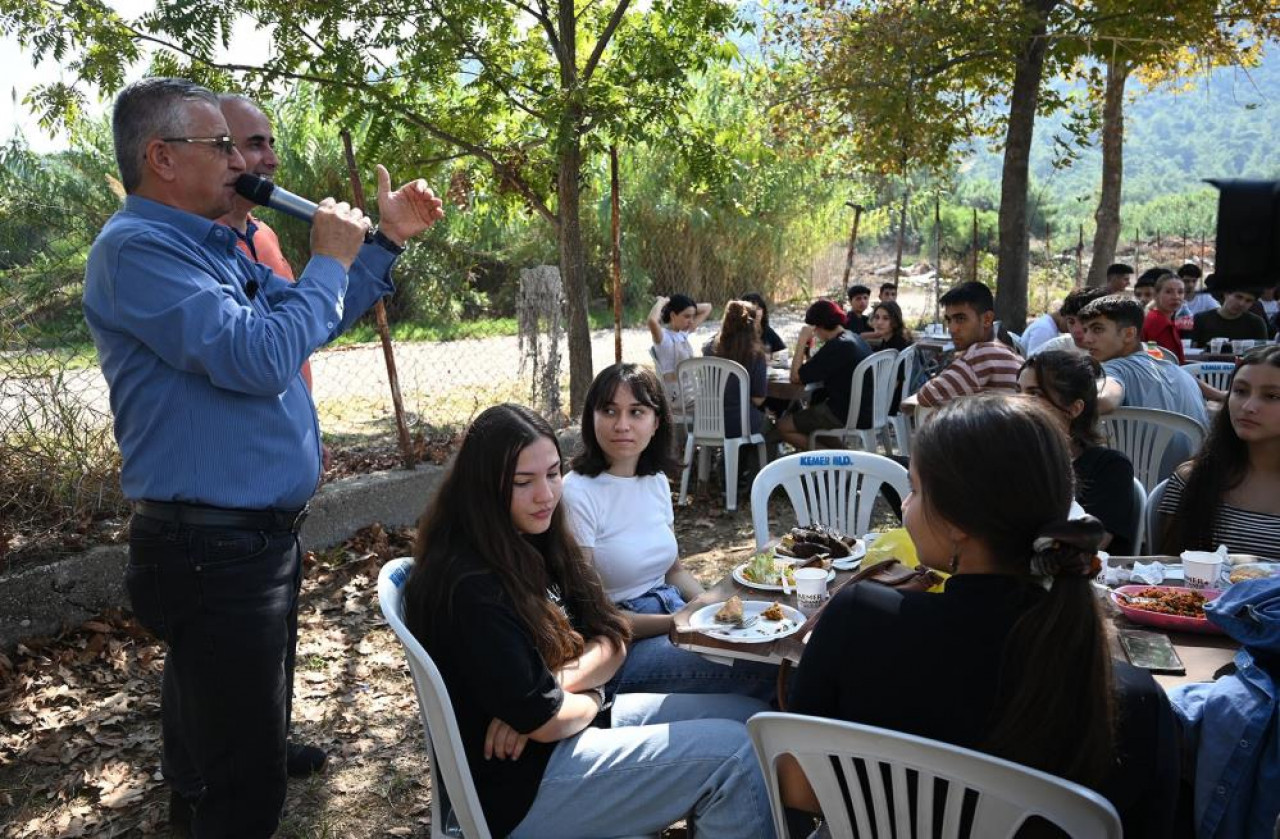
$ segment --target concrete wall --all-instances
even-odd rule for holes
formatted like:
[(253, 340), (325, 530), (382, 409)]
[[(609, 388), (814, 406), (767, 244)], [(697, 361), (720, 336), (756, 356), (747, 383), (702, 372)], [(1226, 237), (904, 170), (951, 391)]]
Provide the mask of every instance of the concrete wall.
[[(0, 576), (0, 649), (8, 649), (25, 638), (58, 633), (64, 626), (75, 626), (103, 610), (128, 605), (123, 585), (127, 553), (125, 545), (101, 547), (49, 564)], [(446, 472), (445, 466), (423, 465), (412, 471), (390, 471), (352, 477), (323, 486), (311, 503), (311, 512), (301, 531), (302, 544), (309, 549), (323, 549), (341, 543), (360, 529), (376, 521), (393, 528), (414, 524)]]

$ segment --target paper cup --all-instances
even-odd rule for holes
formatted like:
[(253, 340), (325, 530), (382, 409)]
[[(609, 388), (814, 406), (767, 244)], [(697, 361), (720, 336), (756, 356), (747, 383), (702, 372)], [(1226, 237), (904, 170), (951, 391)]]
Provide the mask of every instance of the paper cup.
[(1189, 588), (1216, 588), (1219, 582), (1223, 565), (1223, 558), (1218, 553), (1199, 551), (1184, 551), (1181, 556), (1186, 583)]
[(828, 571), (820, 568), (802, 568), (795, 571), (795, 579), (797, 602), (802, 608), (813, 609), (821, 605), (827, 597)]
[(1212, 354), (1222, 354), (1227, 341), (1225, 338), (1214, 338), (1209, 341), (1209, 348)]
[(1191, 339), (1185, 338), (1180, 340), (1184, 352), (1191, 349), (1192, 343)]

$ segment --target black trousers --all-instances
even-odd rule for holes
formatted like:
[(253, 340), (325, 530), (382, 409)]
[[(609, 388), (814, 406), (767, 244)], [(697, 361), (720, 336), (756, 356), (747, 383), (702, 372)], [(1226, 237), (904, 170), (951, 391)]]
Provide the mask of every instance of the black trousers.
[(163, 769), (167, 782), (194, 805), (193, 831), (196, 837), (270, 837), (278, 825), (286, 791), (286, 736), (291, 705), (301, 559), (297, 538), (290, 529), (275, 532), (194, 526), (134, 515), (130, 533), (130, 557), (125, 581), (133, 609), (140, 622), (168, 645), (162, 689)]

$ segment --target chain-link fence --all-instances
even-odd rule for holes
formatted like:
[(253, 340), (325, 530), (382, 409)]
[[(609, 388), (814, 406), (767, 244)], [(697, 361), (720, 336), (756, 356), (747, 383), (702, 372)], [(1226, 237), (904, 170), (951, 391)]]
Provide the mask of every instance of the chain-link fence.
[[(91, 194), (78, 204), (53, 204), (32, 194), (5, 195), (0, 205), (0, 558), (29, 549), (51, 533), (61, 547), (94, 541), (100, 521), (121, 521), (124, 508), (118, 485), (119, 456), (112, 435), (108, 393), (80, 307), (87, 248), (118, 204), (118, 194)], [(567, 322), (556, 268), (489, 266), (491, 291), (480, 293), (479, 282), (440, 284), (439, 274), (460, 270), (435, 252), (413, 247), (396, 269), (399, 293), (387, 302), (397, 333), (392, 347), (410, 450), (415, 460), (444, 457), (472, 417), (488, 406), (507, 399), (534, 405), (558, 424), (569, 423)], [(740, 268), (715, 261), (724, 244), (690, 229), (680, 236), (657, 235), (638, 218), (623, 233), (630, 280), (626, 292), (628, 312), (622, 338), (622, 359), (649, 364), (651, 340), (642, 320), (655, 295), (682, 292), (714, 304), (714, 316), (693, 340), (699, 346), (714, 334), (725, 301), (752, 289), (795, 305), (774, 308), (772, 323), (788, 344), (795, 338), (805, 303), (817, 296), (844, 297), (846, 245), (837, 243), (800, 259), (779, 246), (759, 248), (757, 259), (768, 265), (745, 276), (788, 276), (791, 282), (745, 280)], [(311, 359), (314, 398), (327, 444), (334, 455), (334, 474), (394, 466), (404, 459), (384, 349), (367, 315), (358, 340), (320, 349)], [(899, 300), (910, 327), (934, 320), (937, 293), (973, 273), (972, 257), (961, 247), (943, 252), (942, 267), (904, 259)], [(1047, 247), (1033, 247), (1031, 310), (1045, 311), (1070, 288), (1079, 269), (1072, 253), (1050, 254)], [(592, 357), (596, 371), (614, 361), (614, 335), (608, 315), (606, 269), (589, 265), (593, 293)], [(859, 253), (850, 278), (876, 289), (895, 275), (891, 246)], [(439, 333), (415, 334), (412, 321), (446, 304), (456, 306), (446, 319), (456, 328)], [(1154, 239), (1133, 244), (1144, 259), (1175, 258), (1172, 249)], [(994, 256), (981, 251), (978, 276), (994, 276)], [(459, 285), (475, 296), (456, 304)]]

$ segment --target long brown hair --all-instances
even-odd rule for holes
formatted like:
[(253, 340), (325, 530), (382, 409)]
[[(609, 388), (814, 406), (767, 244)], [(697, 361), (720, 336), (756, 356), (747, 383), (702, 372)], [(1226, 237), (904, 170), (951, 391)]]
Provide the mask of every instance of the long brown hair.
[(731, 300), (726, 304), (724, 316), (720, 330), (713, 342), (711, 350), (712, 355), (737, 362), (749, 370), (755, 361), (764, 357), (764, 349), (761, 342), (754, 309), (750, 304), (742, 300)]
[(1025, 579), (1028, 606), (1011, 630), (1001, 658), (997, 708), (993, 709), (990, 732), (982, 748), (991, 753), (1096, 788), (1114, 763), (1114, 714), (1109, 653), (1087, 574), (1081, 573), (1054, 574), (1049, 592), (1040, 594), (1032, 574), (1033, 561), (1043, 561), (1036, 539), (1074, 529), (1086, 545), (1072, 548), (1074, 559), (1083, 560), (1102, 537), (1102, 527), (1068, 525), (1067, 516), (1073, 496), (1073, 473), (1066, 439), (1045, 408), (1032, 400), (984, 393), (947, 404), (918, 431), (912, 442), (912, 464), (917, 471), (923, 502), (940, 517), (986, 545), (1008, 574)]
[[(1175, 514), (1168, 517), (1160, 547), (1162, 553), (1176, 555), (1187, 549), (1211, 550), (1215, 547), (1214, 534), (1224, 495), (1242, 483), (1249, 471), (1249, 451), (1247, 443), (1239, 438), (1232, 425), (1229, 404), (1216, 414), (1204, 444), (1194, 458)], [(1280, 367), (1280, 347), (1272, 345), (1257, 348), (1246, 353), (1231, 378), (1226, 389), (1230, 394), (1236, 376), (1243, 367), (1262, 364)]]
[(472, 423), (451, 468), (419, 521), (413, 571), (406, 587), (406, 624), (419, 639), (426, 639), (434, 613), (446, 614), (453, 606), (453, 592), (460, 579), (471, 573), (492, 573), (497, 577), (513, 608), (549, 668), (554, 669), (584, 652), (584, 636), (572, 628), (562, 611), (546, 596), (548, 591), (557, 587), (566, 610), (576, 617), (588, 637), (604, 636), (621, 645), (630, 637), (627, 623), (607, 599), (595, 568), (583, 556), (566, 525), (563, 505), (556, 505), (547, 532), (532, 537), (520, 534), (510, 516), (514, 475), (520, 452), (543, 437), (559, 445), (549, 424), (537, 413), (522, 405), (504, 404), (485, 409)]

